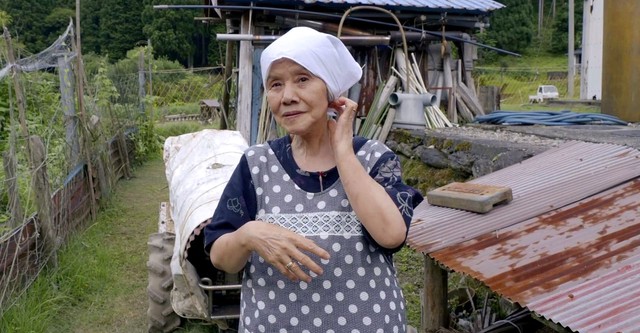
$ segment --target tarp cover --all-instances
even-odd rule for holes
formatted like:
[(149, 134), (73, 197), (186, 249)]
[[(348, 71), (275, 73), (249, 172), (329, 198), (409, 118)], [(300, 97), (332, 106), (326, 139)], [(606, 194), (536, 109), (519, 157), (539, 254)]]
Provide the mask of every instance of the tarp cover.
[(185, 250), (192, 232), (201, 224), (212, 216), (227, 182), (248, 145), (240, 133), (235, 131), (205, 129), (200, 131), (167, 138), (164, 145), (163, 156), (166, 176), (169, 188), (171, 218), (174, 222), (176, 237), (176, 242), (171, 263), (171, 269), (176, 287), (172, 293), (172, 303), (177, 313), (182, 316), (199, 318), (206, 314), (203, 294), (198, 285), (197, 274), (189, 262), (185, 260), (186, 254)]

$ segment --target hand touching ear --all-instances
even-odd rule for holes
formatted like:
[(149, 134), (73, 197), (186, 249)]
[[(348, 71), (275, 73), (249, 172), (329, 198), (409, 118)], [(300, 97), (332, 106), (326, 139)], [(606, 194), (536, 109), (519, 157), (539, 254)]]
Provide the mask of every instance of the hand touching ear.
[(339, 97), (339, 98), (329, 103), (329, 107), (335, 109), (338, 113), (337, 119), (328, 119), (327, 124), (331, 138), (332, 147), (336, 156), (346, 152), (353, 152), (352, 137), (353, 139), (353, 125), (357, 112), (357, 103), (345, 97)]

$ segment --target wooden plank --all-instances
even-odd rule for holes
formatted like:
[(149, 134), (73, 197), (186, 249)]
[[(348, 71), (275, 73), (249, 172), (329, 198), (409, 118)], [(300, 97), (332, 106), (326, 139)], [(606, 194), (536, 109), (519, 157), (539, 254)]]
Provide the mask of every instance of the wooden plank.
[(458, 113), (464, 121), (471, 122), (474, 120), (474, 116), (467, 106), (464, 102), (464, 101), (459, 94), (455, 95), (456, 102), (456, 106)]
[(462, 98), (469, 109), (476, 115), (483, 115), (485, 114), (480, 103), (475, 96), (463, 82), (458, 82), (458, 89)]

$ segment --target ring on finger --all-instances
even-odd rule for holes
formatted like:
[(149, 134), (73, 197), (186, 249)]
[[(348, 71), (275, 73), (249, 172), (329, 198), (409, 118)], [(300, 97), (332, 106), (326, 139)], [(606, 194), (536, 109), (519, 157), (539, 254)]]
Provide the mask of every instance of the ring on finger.
[(291, 261), (285, 265), (285, 268), (289, 270), (293, 270), (292, 269), (295, 265), (296, 264), (292, 261)]

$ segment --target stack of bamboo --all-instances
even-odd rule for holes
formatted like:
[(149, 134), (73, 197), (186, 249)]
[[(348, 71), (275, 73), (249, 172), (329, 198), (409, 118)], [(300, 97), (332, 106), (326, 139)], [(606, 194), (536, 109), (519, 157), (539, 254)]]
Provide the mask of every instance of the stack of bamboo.
[[(419, 67), (414, 55), (408, 64), (402, 50), (396, 48), (395, 57), (395, 67), (392, 68), (392, 73), (387, 80), (381, 84), (375, 95), (367, 116), (356, 120), (356, 133), (367, 138), (384, 141), (392, 127), (395, 118), (396, 110), (388, 104), (389, 98), (392, 93), (398, 91), (403, 91), (414, 94), (422, 94), (429, 93), (420, 73)], [(451, 127), (455, 126), (444, 114), (440, 109), (438, 105), (424, 107), (425, 128)]]

